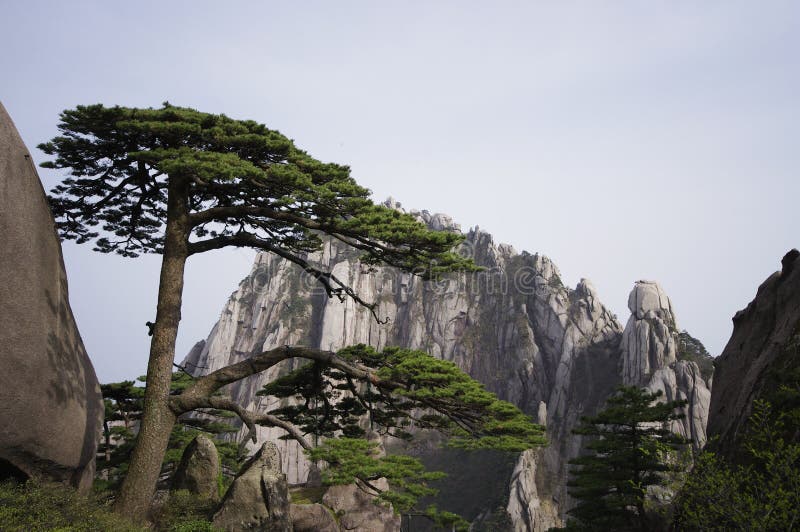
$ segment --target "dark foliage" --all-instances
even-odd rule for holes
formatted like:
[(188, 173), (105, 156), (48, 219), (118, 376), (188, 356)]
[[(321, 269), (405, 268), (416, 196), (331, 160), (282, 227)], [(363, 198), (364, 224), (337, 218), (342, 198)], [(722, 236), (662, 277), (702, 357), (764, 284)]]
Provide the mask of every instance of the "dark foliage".
[(667, 483), (665, 474), (676, 469), (670, 454), (686, 443), (669, 429), (670, 422), (683, 416), (676, 411), (685, 405), (685, 401), (658, 402), (662, 392), (654, 393), (634, 387), (620, 387), (616, 395), (607, 400), (606, 408), (596, 416), (582, 419), (582, 424), (573, 432), (589, 437), (585, 454), (569, 462), (574, 466), (568, 484), (569, 492), (577, 501), (577, 505), (568, 512), (571, 518), (566, 529), (585, 530), (647, 530), (651, 529), (645, 509), (645, 499), (649, 488)]

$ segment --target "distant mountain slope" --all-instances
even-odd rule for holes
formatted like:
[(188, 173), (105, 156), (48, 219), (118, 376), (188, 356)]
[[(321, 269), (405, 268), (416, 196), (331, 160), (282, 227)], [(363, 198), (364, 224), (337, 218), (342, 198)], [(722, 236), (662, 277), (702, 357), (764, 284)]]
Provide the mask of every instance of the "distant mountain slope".
[[(259, 254), (251, 271), (225, 305), (220, 318), (206, 340), (195, 345), (183, 365), (202, 374), (279, 345), (305, 345), (332, 350), (361, 342), (380, 348), (389, 344), (423, 349), (438, 357), (451, 360), (501, 398), (510, 401), (547, 426), (550, 446), (539, 451), (522, 453), (514, 468), (503, 469), (508, 476), (506, 495), (501, 497), (516, 531), (545, 530), (559, 522), (569, 503), (566, 491), (567, 462), (581, 450), (581, 438), (570, 433), (581, 416), (594, 414), (613, 390), (623, 382), (666, 390), (668, 398), (689, 398), (691, 410), (676, 430), (704, 442), (709, 395), (707, 383), (696, 364), (689, 360), (679, 361), (679, 334), (670, 301), (656, 283), (638, 282), (628, 302), (633, 314), (624, 330), (617, 318), (603, 306), (589, 280), (581, 280), (574, 290), (564, 286), (556, 266), (544, 255), (516, 252), (511, 246), (495, 243), (491, 235), (476, 228), (468, 232), (461, 250), (487, 269), (476, 274), (455, 274), (439, 282), (426, 282), (388, 267), (368, 270), (358, 263), (358, 252), (335, 242), (326, 242), (322, 251), (308, 257), (346, 281), (367, 301), (379, 301), (378, 315), (389, 318), (388, 324), (377, 324), (368, 311), (349, 301), (330, 299), (297, 267), (270, 254)], [(232, 385), (231, 397), (251, 408), (269, 409), (275, 407), (254, 394), (288, 365)], [(309, 468), (297, 444), (280, 440), (285, 470), (291, 484), (305, 481)], [(446, 215), (411, 211), (434, 229), (458, 231), (459, 227)], [(280, 429), (259, 428), (259, 443), (282, 435)], [(494, 506), (474, 510), (473, 514), (492, 514)]]

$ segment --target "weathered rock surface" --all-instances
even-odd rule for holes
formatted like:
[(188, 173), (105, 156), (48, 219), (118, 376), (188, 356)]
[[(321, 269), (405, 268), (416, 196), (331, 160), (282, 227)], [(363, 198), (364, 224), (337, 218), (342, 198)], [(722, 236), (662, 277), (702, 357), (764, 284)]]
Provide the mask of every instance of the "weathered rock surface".
[[(340, 529), (357, 532), (395, 532), (399, 530), (401, 525), (400, 516), (395, 514), (390, 506), (375, 504), (375, 499), (356, 486), (352, 485), (332, 486), (328, 489), (323, 497), (323, 504), (333, 510), (337, 515), (341, 515), (339, 522)], [(388, 490), (388, 484), (385, 479), (379, 479), (372, 483), (380, 490)]]
[[(477, 229), (468, 232), (461, 250), (486, 270), (475, 274), (455, 274), (434, 284), (389, 268), (378, 268), (370, 272), (359, 266), (357, 252), (335, 242), (326, 242), (322, 251), (307, 258), (350, 284), (367, 301), (379, 301), (378, 314), (389, 319), (389, 324), (377, 324), (368, 311), (347, 300), (329, 299), (301, 269), (270, 254), (259, 254), (251, 272), (232, 295), (206, 341), (198, 343), (183, 363), (201, 374), (240, 361), (258, 352), (283, 345), (304, 345), (333, 350), (363, 342), (379, 349), (390, 344), (422, 349), (441, 359), (451, 360), (501, 398), (510, 401), (547, 426), (549, 445), (535, 454), (523, 453), (509, 482), (507, 512), (518, 517), (516, 530), (544, 530), (563, 516), (569, 504), (566, 486), (569, 462), (582, 448), (582, 437), (570, 433), (582, 416), (595, 414), (627, 373), (634, 379), (673, 378), (663, 386), (676, 395), (692, 396), (701, 405), (706, 397), (690, 366), (684, 367), (676, 360), (672, 306), (657, 285), (636, 287), (627, 337), (616, 318), (602, 305), (592, 284), (583, 278), (573, 290), (563, 285), (557, 267), (544, 255), (515, 252), (511, 246), (495, 243), (490, 235)], [(279, 406), (274, 400), (255, 396), (262, 386), (293, 366), (288, 363), (230, 386), (231, 397), (248, 408), (265, 411)], [(304, 483), (310, 470), (303, 454), (293, 441), (280, 441), (284, 468), (291, 483)], [(460, 230), (447, 216), (412, 211), (423, 221), (438, 229)], [(703, 407), (699, 405), (688, 426), (675, 429), (700, 434)], [(259, 427), (258, 441), (278, 441), (281, 429)]]
[(0, 285), (0, 365), (4, 368), (0, 376), (0, 476), (20, 476), (42, 475), (53, 480), (69, 482), (82, 489), (90, 488), (94, 473), (95, 457), (104, 410), (98, 381), (81, 339), (69, 304), (66, 274), (60, 244), (43, 188), (30, 156), (6, 110), (0, 104), (0, 270), (4, 278)]
[(621, 345), (622, 350), (621, 371), (624, 385), (645, 387), (653, 391), (663, 391), (665, 401), (684, 400), (688, 401), (684, 419), (673, 422), (673, 431), (692, 441), (697, 450), (706, 443), (706, 428), (711, 393), (709, 384), (704, 380), (696, 363), (688, 360), (679, 360), (680, 335), (671, 302), (661, 287), (653, 281), (638, 281), (629, 297), (628, 304), (631, 315), (622, 336)]
[(677, 329), (671, 303), (669, 299), (657, 283), (650, 281), (638, 281), (629, 295), (628, 306), (631, 314), (622, 337), (623, 357), (622, 377), (625, 385), (646, 385), (657, 371), (664, 368), (677, 361)]
[(172, 490), (186, 490), (202, 498), (206, 498), (215, 501), (219, 500), (219, 490), (218, 479), (221, 473), (219, 456), (213, 441), (201, 434), (191, 441), (184, 451), (179, 465), (173, 478)]
[(514, 531), (524, 532), (528, 531), (539, 532), (545, 532), (551, 528), (563, 526), (563, 522), (559, 515), (558, 509), (551, 500), (544, 499), (539, 496), (539, 489), (537, 485), (537, 454), (541, 451), (529, 450), (523, 453), (517, 463), (513, 472), (510, 484), (511, 488), (508, 505), (506, 509), (514, 526)]
[(714, 447), (724, 454), (731, 455), (739, 443), (746, 419), (750, 416), (753, 401), (772, 381), (770, 372), (796, 367), (800, 362), (800, 255), (797, 250), (791, 250), (782, 260), (782, 269), (766, 279), (760, 286), (755, 297), (744, 310), (737, 312), (733, 319), (734, 328), (732, 335), (723, 352), (715, 361), (714, 387), (711, 400), (708, 428), (709, 437), (720, 437)]
[(274, 443), (266, 442), (261, 448), (243, 467), (228, 490), (220, 508), (213, 518), (213, 525), (228, 531), (253, 530), (269, 532), (292, 532), (292, 522), (286, 476), (282, 473), (280, 452)]
[(292, 504), (290, 509), (293, 528), (294, 532), (339, 532), (340, 529), (331, 511), (322, 504), (316, 503), (314, 504)]

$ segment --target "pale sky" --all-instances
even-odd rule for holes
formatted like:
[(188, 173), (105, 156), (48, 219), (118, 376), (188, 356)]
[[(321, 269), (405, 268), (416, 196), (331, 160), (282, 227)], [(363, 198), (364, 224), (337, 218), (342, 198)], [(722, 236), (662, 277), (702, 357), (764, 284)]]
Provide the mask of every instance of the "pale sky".
[[(38, 163), (45, 158), (34, 146), (55, 135), (59, 111), (80, 104), (159, 106), (163, 101), (263, 123), (286, 134), (317, 159), (351, 165), (354, 177), (380, 200), (391, 195), (408, 207), (450, 214), (465, 229), (477, 225), (518, 249), (546, 254), (558, 264), (567, 285), (574, 286), (582, 276), (592, 280), (602, 301), (625, 322), (627, 296), (637, 279), (657, 280), (671, 297), (680, 325), (702, 340), (714, 356), (720, 353), (731, 334), (731, 316), (752, 299), (760, 282), (779, 267), (784, 252), (800, 245), (800, 60), (800, 3), (763, 1), (405, 2), (212, 2), (208, 1), (90, 2), (0, 0), (0, 97)], [(135, 377), (145, 372), (148, 348), (145, 321), (154, 318), (159, 256), (127, 259), (93, 253), (90, 246), (64, 245), (72, 305), (85, 343), (102, 382)], [(190, 258), (177, 359), (208, 333), (229, 295), (248, 272), (254, 253), (234, 250)], [(57, 182), (60, 173), (40, 171), (47, 189)]]

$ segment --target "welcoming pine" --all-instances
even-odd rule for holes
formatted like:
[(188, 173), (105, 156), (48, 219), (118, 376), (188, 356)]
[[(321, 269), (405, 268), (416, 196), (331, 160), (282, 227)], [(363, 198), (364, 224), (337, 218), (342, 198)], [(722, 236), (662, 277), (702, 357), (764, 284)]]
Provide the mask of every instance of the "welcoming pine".
[[(176, 338), (180, 319), (185, 264), (189, 256), (223, 247), (250, 247), (275, 254), (303, 268), (322, 285), (330, 297), (351, 298), (375, 313), (375, 303), (366, 301), (337, 276), (306, 261), (302, 255), (320, 248), (323, 236), (333, 238), (361, 252), (361, 263), (368, 265), (387, 264), (427, 279), (454, 270), (475, 271), (474, 263), (451, 251), (464, 238), (457, 234), (430, 230), (413, 217), (371, 202), (368, 190), (355, 183), (346, 166), (316, 161), (281, 134), (255, 122), (206, 113), (165, 103), (159, 110), (90, 105), (62, 112), (59, 128), (62, 134), (39, 148), (56, 158), (42, 165), (71, 171), (52, 192), (51, 202), (61, 236), (82, 243), (93, 242), (96, 250), (134, 257), (141, 253), (161, 253), (162, 261), (158, 301), (150, 353), (141, 424), (129, 471), (116, 502), (116, 510), (142, 521), (150, 504), (171, 431), (178, 415), (197, 409), (229, 409), (248, 423), (273, 424), (298, 437), (295, 425), (274, 416), (257, 415), (213, 394), (223, 386), (291, 358), (304, 358), (368, 383), (387, 393), (402, 393), (417, 371), (424, 375), (432, 362), (408, 369), (413, 373), (398, 381), (382, 370), (375, 371), (370, 357), (341, 356), (331, 352), (287, 346), (199, 378), (178, 396), (169, 397)], [(489, 443), (495, 430), (502, 432), (496, 441), (501, 448), (509, 447), (509, 438), (519, 440), (510, 447), (533, 446), (542, 442), (541, 431), (514, 408), (492, 398), (480, 399), (465, 416), (459, 397), (465, 391), (444, 379), (433, 386), (450, 392), (455, 400), (446, 402), (417, 398), (447, 420), (445, 425), (460, 429), (454, 435)]]

